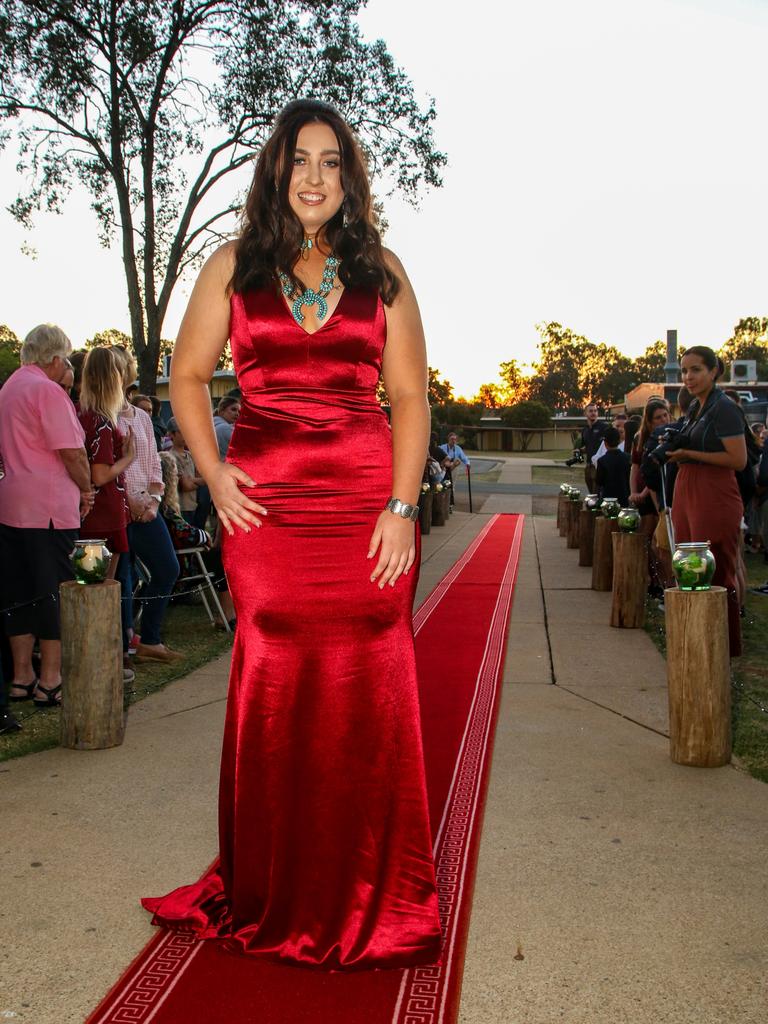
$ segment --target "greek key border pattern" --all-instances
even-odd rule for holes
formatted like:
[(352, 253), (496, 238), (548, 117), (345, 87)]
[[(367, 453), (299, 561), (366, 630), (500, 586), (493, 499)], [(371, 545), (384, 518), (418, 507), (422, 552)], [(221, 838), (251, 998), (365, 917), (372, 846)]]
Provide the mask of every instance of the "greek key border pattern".
[(164, 941), (160, 943), (151, 957), (139, 966), (124, 989), (118, 994), (103, 1014), (89, 1019), (90, 1024), (143, 1024), (156, 1009), (172, 983), (195, 950), (197, 940), (193, 933), (169, 932)]
[(461, 904), (463, 872), (469, 851), (469, 839), (476, 809), (477, 793), (485, 761), (486, 737), (497, 691), (497, 679), (504, 648), (504, 636), (508, 610), (511, 602), (518, 558), (514, 556), (519, 548), (523, 519), (522, 515), (516, 523), (504, 576), (500, 585), (500, 595), (489, 630), (490, 637), (488, 651), (478, 684), (479, 690), (450, 808), (436, 859), (436, 878), (444, 957), (442, 965), (411, 969), (409, 984), (392, 1024), (438, 1024), (442, 1019), (447, 978), (444, 968), (448, 965), (450, 932), (456, 928)]

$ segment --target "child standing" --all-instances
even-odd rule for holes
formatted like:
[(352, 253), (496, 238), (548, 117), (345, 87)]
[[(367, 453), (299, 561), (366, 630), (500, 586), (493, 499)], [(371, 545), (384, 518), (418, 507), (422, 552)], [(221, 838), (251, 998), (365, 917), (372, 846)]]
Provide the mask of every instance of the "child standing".
[(626, 506), (629, 500), (630, 488), (630, 475), (631, 461), (629, 456), (619, 448), (621, 438), (618, 429), (612, 426), (607, 429), (603, 439), (607, 452), (598, 460), (596, 468), (596, 481), (600, 497), (613, 497), (618, 499), (622, 506)]
[(204, 485), (204, 480), (197, 473), (192, 456), (186, 446), (185, 440), (176, 420), (172, 418), (169, 422), (167, 428), (172, 444), (170, 451), (176, 462), (178, 473), (179, 506), (182, 517), (189, 523), (193, 522), (197, 504), (197, 488)]

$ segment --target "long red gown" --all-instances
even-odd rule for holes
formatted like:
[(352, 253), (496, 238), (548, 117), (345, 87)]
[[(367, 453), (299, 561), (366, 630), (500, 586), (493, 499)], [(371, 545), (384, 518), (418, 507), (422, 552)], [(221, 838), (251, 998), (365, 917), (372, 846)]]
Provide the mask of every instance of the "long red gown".
[(374, 525), (392, 490), (391, 427), (375, 396), (386, 334), (385, 308), (375, 291), (346, 289), (328, 320), (312, 335), (295, 322), (280, 293), (267, 290), (232, 296), (230, 340), (243, 400), (227, 460), (245, 469), (257, 485), (243, 490), (267, 508), (262, 527), (224, 537), (224, 563), (237, 614), (221, 764), (219, 799), (219, 861), (202, 879), (159, 898), (141, 899), (156, 924), (189, 929), (251, 956), (326, 969), (394, 968), (439, 961), (440, 931), (423, 762), (412, 623), (421, 536), (416, 529), (417, 559), (409, 574), (382, 590), (369, 579), (376, 560), (366, 557)]

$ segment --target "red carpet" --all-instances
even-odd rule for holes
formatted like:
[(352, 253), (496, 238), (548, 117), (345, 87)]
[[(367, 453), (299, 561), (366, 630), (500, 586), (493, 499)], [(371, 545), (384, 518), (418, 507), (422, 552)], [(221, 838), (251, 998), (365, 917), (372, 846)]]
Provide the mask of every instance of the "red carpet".
[(501, 682), (506, 633), (523, 531), (523, 516), (495, 515), (414, 615), (426, 768), (444, 943), (443, 964), (439, 967), (353, 973), (328, 973), (255, 962), (222, 952), (214, 941), (198, 941), (187, 935), (159, 930), (85, 1024), (288, 1024), (452, 1024), (456, 1022), (473, 883)]

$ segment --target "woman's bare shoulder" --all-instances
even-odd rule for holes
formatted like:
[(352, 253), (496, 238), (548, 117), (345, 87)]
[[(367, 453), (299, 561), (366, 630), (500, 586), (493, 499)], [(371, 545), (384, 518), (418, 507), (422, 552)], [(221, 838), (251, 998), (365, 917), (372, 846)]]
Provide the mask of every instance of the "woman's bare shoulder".
[(398, 256), (389, 248), (383, 247), (382, 250), (385, 262), (389, 270), (402, 279), (406, 276), (404, 268), (402, 263)]
[(391, 250), (387, 248), (383, 248), (384, 260), (388, 269), (395, 277), (398, 281), (400, 285), (397, 295), (392, 305), (393, 306), (413, 305), (416, 301), (412, 285), (403, 265), (399, 257)]
[(225, 243), (216, 249), (208, 258), (203, 266), (198, 279), (199, 283), (208, 288), (222, 289), (227, 290), (233, 275), (235, 267), (237, 242), (233, 240)]

